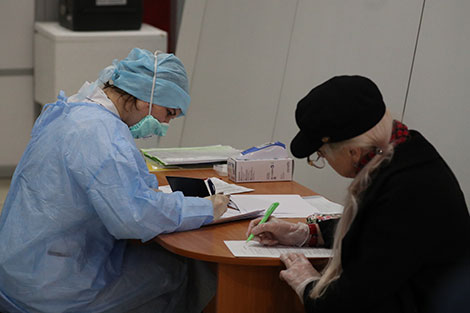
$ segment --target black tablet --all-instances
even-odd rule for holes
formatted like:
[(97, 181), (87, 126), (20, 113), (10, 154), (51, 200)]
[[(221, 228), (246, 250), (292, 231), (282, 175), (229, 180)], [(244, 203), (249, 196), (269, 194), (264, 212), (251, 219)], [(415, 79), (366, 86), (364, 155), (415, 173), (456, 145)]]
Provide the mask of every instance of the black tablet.
[(169, 176), (165, 176), (173, 192), (174, 191), (180, 191), (186, 196), (204, 197), (209, 196), (215, 194), (215, 189), (213, 183), (208, 179), (206, 180), (199, 178), (183, 177)]

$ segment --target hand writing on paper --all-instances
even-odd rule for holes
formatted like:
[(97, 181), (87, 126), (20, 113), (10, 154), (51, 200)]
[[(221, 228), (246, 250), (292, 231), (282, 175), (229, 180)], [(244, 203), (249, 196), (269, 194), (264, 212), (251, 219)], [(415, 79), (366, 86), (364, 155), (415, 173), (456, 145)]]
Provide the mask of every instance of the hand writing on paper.
[(309, 234), (309, 227), (304, 223), (297, 223), (297, 224), (288, 222), (275, 218), (271, 217), (267, 223), (259, 224), (261, 218), (254, 219), (250, 223), (247, 231), (247, 235), (251, 234), (251, 233), (255, 235), (255, 240), (259, 241), (262, 244), (271, 246), (278, 244), (294, 246), (300, 246), (307, 241)]
[(211, 195), (205, 198), (208, 199), (212, 202), (214, 213), (214, 220), (219, 219), (227, 210), (228, 205), (229, 201), (229, 197), (221, 194)]
[(304, 255), (300, 253), (292, 253), (288, 254), (282, 254), (280, 257), (281, 261), (285, 264), (287, 270), (282, 270), (280, 273), (280, 279), (286, 281), (296, 292), (301, 299), (303, 299), (303, 295), (306, 285), (312, 281), (317, 280), (321, 278), (321, 274), (315, 269)]

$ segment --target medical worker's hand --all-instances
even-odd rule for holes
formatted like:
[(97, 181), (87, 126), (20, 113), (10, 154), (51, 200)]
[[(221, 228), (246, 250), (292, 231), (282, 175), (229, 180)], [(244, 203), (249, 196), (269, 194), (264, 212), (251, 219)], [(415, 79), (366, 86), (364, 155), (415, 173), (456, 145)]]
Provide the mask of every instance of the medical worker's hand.
[(309, 228), (307, 224), (298, 222), (297, 224), (277, 219), (272, 217), (265, 223), (258, 225), (261, 219), (261, 218), (254, 219), (250, 223), (246, 234), (247, 236), (252, 233), (255, 235), (255, 240), (256, 240), (265, 245), (274, 245), (278, 244), (296, 246), (301, 246), (308, 240), (310, 232)]
[(214, 212), (214, 220), (219, 218), (226, 212), (228, 205), (229, 201), (229, 197), (221, 194), (218, 194), (210, 196), (205, 198), (211, 200), (213, 206)]
[(317, 280), (321, 278), (321, 274), (315, 269), (304, 255), (300, 253), (292, 253), (288, 254), (282, 254), (280, 258), (285, 265), (287, 269), (280, 272), (280, 279), (285, 281), (292, 287), (303, 302), (303, 295), (306, 285), (312, 281)]

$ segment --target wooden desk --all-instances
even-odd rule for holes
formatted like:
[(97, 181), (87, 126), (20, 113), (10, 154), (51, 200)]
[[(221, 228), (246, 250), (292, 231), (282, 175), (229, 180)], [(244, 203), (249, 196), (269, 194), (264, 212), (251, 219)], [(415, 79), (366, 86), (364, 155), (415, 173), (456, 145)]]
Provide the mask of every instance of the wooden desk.
[[(304, 312), (303, 307), (294, 291), (284, 282), (279, 279), (279, 273), (284, 267), (280, 259), (264, 258), (238, 258), (234, 257), (224, 243), (224, 240), (245, 240), (249, 220), (201, 227), (197, 230), (161, 235), (154, 240), (173, 253), (187, 257), (213, 263), (218, 277), (218, 282), (216, 295), (204, 312), (234, 313), (241, 312), (245, 313), (250, 312), (262, 313), (283, 312)], [(246, 187), (256, 189), (253, 193), (262, 194), (298, 194), (302, 196), (315, 195), (313, 191), (295, 182), (267, 182), (265, 183), (237, 183)], [(233, 183), (225, 178), (219, 176), (212, 170), (191, 170), (189, 171), (165, 171), (156, 173), (160, 184), (167, 184), (165, 176), (180, 176), (206, 178), (211, 177), (218, 177), (228, 182)], [(326, 263), (326, 259), (313, 259), (311, 263), (321, 265)]]

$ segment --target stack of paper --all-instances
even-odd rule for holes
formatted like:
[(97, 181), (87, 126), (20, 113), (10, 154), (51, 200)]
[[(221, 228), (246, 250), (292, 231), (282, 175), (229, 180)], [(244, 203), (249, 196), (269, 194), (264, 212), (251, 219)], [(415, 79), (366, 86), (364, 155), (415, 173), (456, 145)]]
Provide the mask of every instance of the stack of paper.
[(315, 213), (326, 214), (333, 214), (330, 212), (341, 213), (342, 211), (342, 206), (319, 196), (305, 199), (298, 195), (256, 195), (231, 195), (231, 202), (241, 213), (245, 213), (262, 209), (266, 209), (274, 202), (279, 202), (279, 205), (272, 215), (272, 216), (280, 218), (303, 218)]
[(235, 149), (231, 146), (213, 145), (214, 146), (194, 147), (170, 148), (164, 148), (142, 149), (141, 150), (145, 157), (146, 157), (165, 166), (177, 165), (198, 164), (222, 162), (226, 162), (228, 158), (239, 154), (240, 150)]
[[(313, 214), (341, 214), (343, 209), (341, 205), (330, 201), (323, 197), (319, 196), (312, 196), (303, 198), (299, 195), (271, 194), (265, 195), (257, 194), (245, 195), (233, 194), (240, 192), (252, 191), (253, 190), (238, 185), (226, 183), (216, 178), (212, 178), (216, 187), (216, 192), (222, 192), (227, 195), (231, 194), (229, 206), (233, 208), (228, 208), (227, 212), (223, 215), (221, 220), (213, 222), (214, 223), (233, 221), (248, 218), (254, 218), (263, 215), (265, 211), (272, 203), (276, 202), (280, 203), (272, 215), (279, 218), (305, 218)], [(160, 186), (159, 189), (164, 192), (171, 192), (170, 186)]]
[(306, 217), (313, 213), (313, 210), (310, 204), (299, 195), (260, 195), (257, 194), (253, 195), (232, 195), (231, 198), (232, 203), (243, 213), (263, 209), (267, 209), (273, 202), (279, 202), (279, 205), (273, 214), (273, 216), (281, 218), (299, 218)]

